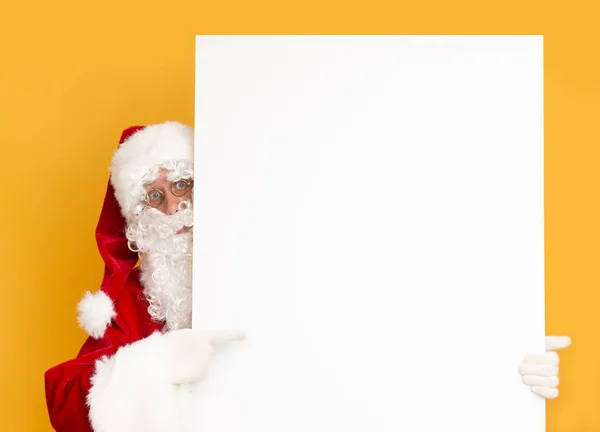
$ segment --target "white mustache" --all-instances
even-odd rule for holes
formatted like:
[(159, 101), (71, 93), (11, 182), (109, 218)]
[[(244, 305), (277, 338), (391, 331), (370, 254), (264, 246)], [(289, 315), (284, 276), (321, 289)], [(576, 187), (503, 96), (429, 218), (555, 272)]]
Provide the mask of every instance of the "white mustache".
[(145, 239), (158, 238), (162, 240), (166, 240), (175, 235), (184, 227), (193, 227), (193, 208), (189, 201), (180, 204), (180, 210), (176, 213), (172, 215), (167, 215), (156, 209), (152, 208), (145, 209), (136, 220), (127, 227), (126, 235), (130, 243), (130, 248), (135, 251), (138, 251), (134, 244), (135, 242), (139, 242)]

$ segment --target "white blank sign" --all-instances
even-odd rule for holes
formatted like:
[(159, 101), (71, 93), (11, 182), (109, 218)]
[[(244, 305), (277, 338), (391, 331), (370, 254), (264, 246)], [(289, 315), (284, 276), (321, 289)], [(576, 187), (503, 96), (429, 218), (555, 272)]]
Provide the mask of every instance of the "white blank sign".
[(243, 329), (248, 339), (220, 350), (209, 376), (201, 385), (197, 403), (197, 430), (208, 432), (392, 431), (537, 432), (545, 431), (545, 403), (522, 384), (517, 368), (526, 352), (544, 350), (543, 77), (543, 39), (535, 36), (198, 36), (197, 40), (195, 126), (194, 328), (207, 329)]

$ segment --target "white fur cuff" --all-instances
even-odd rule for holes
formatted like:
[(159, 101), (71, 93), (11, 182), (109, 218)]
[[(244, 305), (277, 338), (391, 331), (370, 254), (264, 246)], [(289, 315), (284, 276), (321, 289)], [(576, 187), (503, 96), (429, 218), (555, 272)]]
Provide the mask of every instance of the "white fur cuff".
[(169, 383), (164, 356), (165, 346), (162, 333), (155, 333), (146, 338), (120, 348), (114, 356), (101, 358), (96, 363), (95, 372), (91, 379), (92, 386), (87, 397), (90, 421), (95, 432), (185, 432), (192, 431), (191, 424), (194, 394), (192, 385), (175, 386)]

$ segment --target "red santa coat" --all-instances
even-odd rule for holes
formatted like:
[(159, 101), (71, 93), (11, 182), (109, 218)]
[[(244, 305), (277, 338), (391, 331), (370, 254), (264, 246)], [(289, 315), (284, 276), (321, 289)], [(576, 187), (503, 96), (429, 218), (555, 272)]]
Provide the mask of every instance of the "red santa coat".
[(89, 337), (84, 344), (76, 358), (53, 367), (45, 373), (45, 383), (47, 404), (52, 426), (57, 432), (78, 431), (94, 431), (89, 421), (89, 408), (87, 399), (92, 385), (91, 379), (96, 370), (96, 362), (104, 357), (111, 357), (122, 347), (148, 337), (162, 328), (163, 324), (152, 320), (147, 311), (148, 305), (143, 294), (143, 289), (139, 281), (139, 270), (135, 269), (131, 274), (119, 296), (114, 303), (116, 315), (102, 338), (96, 339)]

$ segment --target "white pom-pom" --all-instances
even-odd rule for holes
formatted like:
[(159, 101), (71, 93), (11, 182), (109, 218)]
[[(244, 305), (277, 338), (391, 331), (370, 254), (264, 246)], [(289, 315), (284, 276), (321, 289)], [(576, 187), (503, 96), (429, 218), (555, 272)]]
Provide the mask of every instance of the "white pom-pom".
[(86, 331), (89, 335), (95, 339), (101, 338), (104, 334), (107, 327), (116, 314), (112, 300), (102, 290), (95, 293), (86, 292), (84, 297), (79, 303), (77, 307), (78, 313), (78, 320), (80, 327)]

